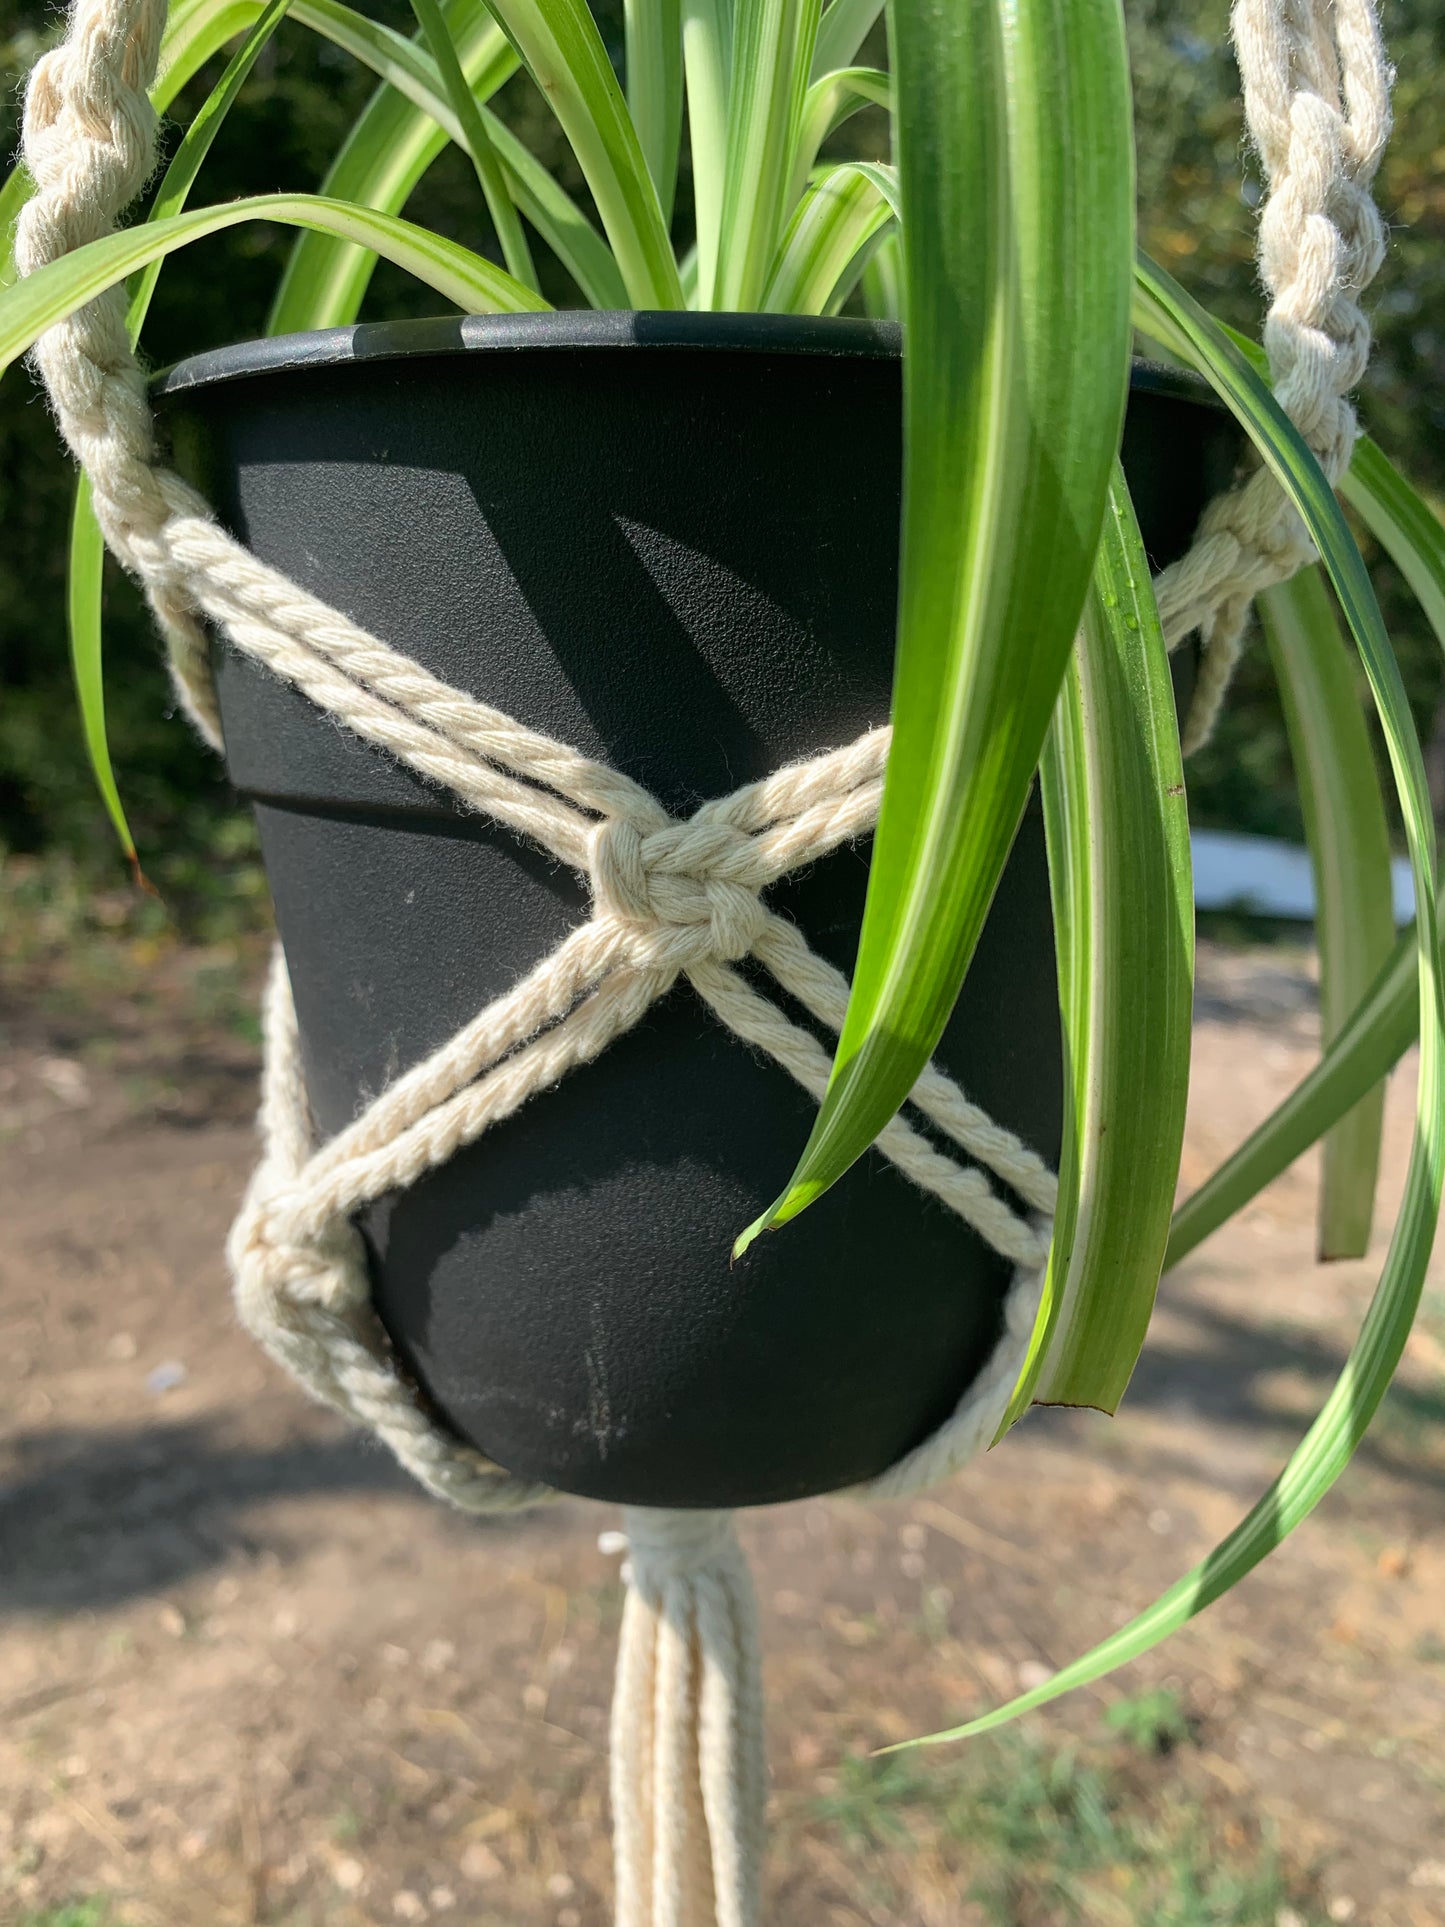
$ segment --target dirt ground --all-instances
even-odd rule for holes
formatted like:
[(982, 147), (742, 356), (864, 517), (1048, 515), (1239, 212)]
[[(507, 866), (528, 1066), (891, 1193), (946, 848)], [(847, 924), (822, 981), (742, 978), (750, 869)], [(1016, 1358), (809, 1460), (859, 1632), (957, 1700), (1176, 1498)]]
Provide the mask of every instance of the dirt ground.
[[(601, 1509), (572, 1501), (502, 1525), (451, 1517), (282, 1380), (234, 1325), (220, 1248), (252, 1152), (254, 951), (245, 945), (201, 951), (100, 941), (67, 977), (37, 955), (10, 965), (0, 1015), (0, 1911), (5, 1927), (463, 1922), (510, 1927), (602, 1927), (609, 1914), (604, 1725), (621, 1591)], [(1001, 1451), (928, 1499), (893, 1508), (818, 1501), (746, 1519), (764, 1613), (773, 1800), (767, 1919), (778, 1927), (1037, 1927), (1073, 1921), (1179, 1927), (1445, 1924), (1445, 1268), (1438, 1266), (1401, 1383), (1342, 1485), (1268, 1567), (1155, 1656), (994, 1741), (870, 1762), (870, 1748), (954, 1722), (1041, 1678), (1140, 1608), (1235, 1522), (1291, 1447), (1342, 1358), (1380, 1260), (1318, 1269), (1312, 1259), (1314, 1165), (1307, 1160), (1164, 1282), (1157, 1324), (1122, 1417), (1036, 1412)], [(1308, 959), (1301, 953), (1205, 949), (1186, 1180), (1195, 1183), (1304, 1069), (1316, 1037)], [(1408, 1139), (1414, 1063), (1392, 1083), (1383, 1226), (1388, 1227)]]

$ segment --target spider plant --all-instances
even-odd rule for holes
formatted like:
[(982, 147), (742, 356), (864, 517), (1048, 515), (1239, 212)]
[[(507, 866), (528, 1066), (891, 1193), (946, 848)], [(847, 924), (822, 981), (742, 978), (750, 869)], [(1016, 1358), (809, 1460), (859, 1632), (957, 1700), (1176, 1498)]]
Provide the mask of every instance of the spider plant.
[[(531, 245), (540, 239), (590, 306), (834, 314), (849, 302), (904, 320), (905, 483), (891, 757), (847, 1022), (815, 1131), (773, 1209), (738, 1242), (781, 1228), (846, 1171), (911, 1089), (956, 999), (1032, 784), (1042, 784), (1051, 869), (1066, 1053), (1066, 1139), (1052, 1255), (1034, 1340), (1006, 1424), (1038, 1399), (1116, 1407), (1143, 1342), (1162, 1263), (1181, 1256), (1312, 1142), (1328, 1137), (1320, 1237), (1329, 1255), (1364, 1251), (1378, 1166), (1381, 1078), (1418, 1037), (1417, 1125), (1405, 1193), (1372, 1305), (1336, 1387), (1269, 1492), (1207, 1560), (1135, 1621), (1050, 1683), (962, 1732), (999, 1721), (1137, 1654), (1237, 1581), (1307, 1514), (1348, 1462), (1401, 1358), (1436, 1226), (1445, 1152), (1434, 837), (1418, 740), (1359, 547), (1312, 454), (1272, 398), (1259, 350), (1226, 332), (1134, 247), (1131, 109), (1120, 0), (891, 0), (887, 71), (859, 63), (884, 10), (871, 0), (627, 0), (621, 75), (584, 0), (416, 0), (410, 37), (330, 0), (173, 0), (153, 99), (161, 111), (219, 49), (238, 42), (137, 226), (87, 245), (0, 294), (0, 367), (22, 355), (45, 328), (129, 276), (135, 338), (165, 258), (222, 228), (262, 219), (298, 230), (271, 312), (272, 332), (340, 325), (358, 316), (378, 256), (465, 310), (544, 310)], [(1263, 614), (1284, 698), (1319, 887), (1325, 1047), (1308, 1079), (1172, 1219), (1189, 1070), (1193, 911), (1184, 784), (1167, 660), (1133, 509), (1116, 460), (1134, 332), (1208, 382), (1306, 521), (1321, 569), (1270, 595)], [(377, 86), (315, 191), (188, 208), (210, 144), (272, 35), (319, 33), (374, 72)], [(1343, 492), (1409, 581), (1445, 645), (1445, 540), (1438, 524), (1377, 448), (1363, 440)], [(104, 734), (99, 534), (81, 488), (73, 522), (70, 636), (82, 717), (100, 789), (126, 847), (131, 844)], [(408, 195), (449, 142), (475, 170), (481, 251), (406, 221)], [(1354, 692), (1351, 650), (1363, 667), (1378, 715), (1415, 877), (1416, 923), (1394, 940), (1381, 780)], [(586, 205), (551, 176), (489, 103), (519, 69), (556, 118), (587, 187)], [(839, 125), (867, 105), (887, 108), (891, 146), (870, 162), (828, 157)], [(693, 218), (675, 217), (684, 131), (690, 148)], [(21, 170), (0, 191), (5, 232), (29, 187)]]

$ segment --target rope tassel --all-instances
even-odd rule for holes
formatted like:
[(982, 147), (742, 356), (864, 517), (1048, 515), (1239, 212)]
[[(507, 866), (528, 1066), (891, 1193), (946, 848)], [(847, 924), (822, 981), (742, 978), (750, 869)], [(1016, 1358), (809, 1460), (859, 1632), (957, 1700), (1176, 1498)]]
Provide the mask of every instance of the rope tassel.
[(612, 1714), (611, 1769), (618, 1927), (758, 1927), (766, 1781), (759, 1640), (755, 1592), (730, 1512), (626, 1508), (624, 1522), (629, 1557), (623, 1572), (628, 1585)]

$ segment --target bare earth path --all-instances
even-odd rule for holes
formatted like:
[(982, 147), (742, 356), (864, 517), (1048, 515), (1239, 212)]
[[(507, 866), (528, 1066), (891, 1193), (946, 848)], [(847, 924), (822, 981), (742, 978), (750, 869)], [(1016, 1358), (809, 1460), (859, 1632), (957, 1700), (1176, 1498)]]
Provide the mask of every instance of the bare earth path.
[[(447, 1515), (283, 1382), (233, 1326), (220, 1243), (251, 1156), (252, 1049), (204, 998), (206, 959), (169, 958), (148, 1001), (99, 980), (66, 997), (20, 973), (0, 1016), (0, 1923), (332, 1926), (434, 1919), (512, 1927), (601, 1927), (608, 1917), (604, 1716), (620, 1595), (614, 1562), (596, 1549), (606, 1512), (570, 1501), (521, 1522), (482, 1526)], [(1445, 1271), (1438, 1264), (1405, 1379), (1340, 1491), (1269, 1567), (1153, 1659), (994, 1744), (866, 1762), (869, 1748), (954, 1721), (1041, 1677), (1136, 1610), (1222, 1534), (1265, 1484), (1340, 1362), (1379, 1264), (1312, 1264), (1313, 1162), (1306, 1162), (1165, 1282), (1152, 1342), (1121, 1419), (1037, 1412), (1004, 1449), (930, 1500), (890, 1509), (812, 1502), (748, 1520), (765, 1620), (775, 1810), (768, 1919), (780, 1927), (1147, 1922), (1156, 1927), (1445, 1924)], [(1187, 1181), (1195, 1182), (1308, 1064), (1315, 1034), (1306, 961), (1282, 952), (1204, 955)], [(1408, 1139), (1413, 1063), (1392, 1085), (1386, 1202), (1392, 1211)]]

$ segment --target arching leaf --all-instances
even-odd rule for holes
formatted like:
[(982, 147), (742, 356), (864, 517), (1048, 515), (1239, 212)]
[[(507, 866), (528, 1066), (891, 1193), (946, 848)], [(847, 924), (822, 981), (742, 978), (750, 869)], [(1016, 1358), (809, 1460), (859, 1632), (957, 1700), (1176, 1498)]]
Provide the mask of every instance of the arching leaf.
[(1362, 557), (1319, 465), (1247, 356), (1159, 267), (1141, 258), (1136, 293), (1151, 335), (1177, 344), (1184, 359), (1201, 371), (1234, 413), (1301, 516), (1315, 541), (1365, 668), (1382, 726), (1406, 829), (1419, 911), (1416, 938), (1420, 1056), (1415, 1129), (1403, 1198), (1381, 1277), (1357, 1340), (1324, 1406), (1269, 1490), (1213, 1552), (1135, 1619), (1038, 1688), (967, 1724), (929, 1737), (930, 1743), (984, 1732), (1096, 1678), (1149, 1649), (1239, 1582), (1309, 1514), (1349, 1463), (1397, 1369), (1418, 1303), (1436, 1231), (1445, 1166), (1445, 1090), (1442, 1086), (1445, 1010), (1437, 952), (1439, 922), (1435, 886), (1435, 837), (1423, 762), (1407, 698)]
[(849, 1010), (820, 1116), (786, 1192), (737, 1244), (793, 1217), (843, 1175), (905, 1098), (941, 1033), (974, 950), (1038, 764), (1089, 582), (1122, 420), (1128, 364), (1133, 202), (1127, 59), (1118, 0), (962, 0), (946, 8), (898, 6), (891, 18), (906, 294), (904, 525), (893, 707), (894, 735)]

